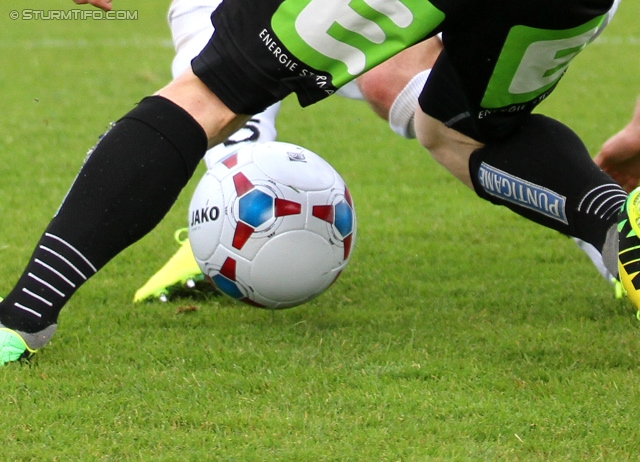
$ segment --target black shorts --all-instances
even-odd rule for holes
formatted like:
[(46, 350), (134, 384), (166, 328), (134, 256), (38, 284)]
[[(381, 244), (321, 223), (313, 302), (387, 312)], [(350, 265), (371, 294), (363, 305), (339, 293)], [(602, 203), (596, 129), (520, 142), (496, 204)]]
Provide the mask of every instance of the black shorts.
[[(444, 50), (438, 59), (419, 100), (421, 110), (451, 127), (479, 141), (485, 142), (504, 137), (519, 125), (519, 121), (530, 112), (553, 91), (571, 61), (598, 32), (605, 15), (612, 6), (614, 0), (534, 0), (524, 1), (500, 0), (475, 2), (471, 0), (466, 8), (450, 13), (442, 25)], [(443, 0), (441, 8), (445, 8), (451, 1)], [(432, 0), (437, 6), (441, 0)]]
[[(384, 14), (373, 10), (357, 13), (343, 0), (224, 0), (211, 17), (215, 31), (210, 41), (192, 63), (193, 72), (234, 112), (253, 115), (295, 91), (302, 106), (310, 105), (332, 94), (340, 87), (367, 70), (426, 37), (443, 20), (443, 15), (434, 8), (418, 7), (421, 20), (406, 24), (414, 15), (401, 3), (394, 0), (396, 10)], [(364, 36), (356, 32), (362, 25), (362, 14), (368, 17)], [(423, 0), (413, 0), (414, 3), (422, 5)]]
[[(605, 13), (611, 8), (613, 0), (404, 0), (366, 0), (358, 4), (339, 0), (224, 0), (212, 16), (215, 31), (210, 42), (192, 63), (195, 74), (233, 111), (240, 114), (254, 114), (295, 91), (302, 106), (314, 103), (334, 93), (337, 88), (402, 50), (438, 32), (443, 34), (444, 50), (430, 76), (420, 98), (420, 105), (423, 111), (461, 132), (481, 141), (503, 136), (515, 127), (520, 117), (528, 113), (554, 89), (570, 61), (596, 33)], [(377, 9), (363, 7), (369, 4)]]

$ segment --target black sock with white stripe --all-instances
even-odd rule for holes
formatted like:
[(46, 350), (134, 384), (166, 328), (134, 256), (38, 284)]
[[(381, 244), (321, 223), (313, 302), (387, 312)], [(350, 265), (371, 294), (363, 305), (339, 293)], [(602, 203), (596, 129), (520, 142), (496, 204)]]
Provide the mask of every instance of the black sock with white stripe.
[(56, 322), (59, 310), (69, 298), (83, 283), (96, 273), (97, 268), (69, 243), (58, 236), (46, 232), (39, 242), (29, 264), (13, 290), (3, 302), (2, 316), (0, 319), (3, 325), (25, 332), (37, 332)]
[(35, 333), (55, 324), (61, 309), (78, 288), (117, 254), (149, 232), (165, 215), (191, 176), (206, 150), (207, 140), (203, 130), (191, 116), (175, 104), (163, 98), (155, 96), (141, 100), (139, 105), (118, 121), (96, 146), (82, 168), (57, 214), (50, 223), (38, 244), (27, 267), (14, 288), (0, 304), (0, 324), (20, 332)]
[(540, 115), (531, 115), (519, 129), (506, 139), (491, 143), (475, 151), (470, 158), (469, 168), (475, 190), (479, 196), (495, 204), (503, 205), (532, 221), (589, 243), (601, 253), (609, 230), (617, 221), (617, 214), (626, 198), (626, 193), (606, 174), (595, 165), (580, 138), (570, 129), (556, 120)]

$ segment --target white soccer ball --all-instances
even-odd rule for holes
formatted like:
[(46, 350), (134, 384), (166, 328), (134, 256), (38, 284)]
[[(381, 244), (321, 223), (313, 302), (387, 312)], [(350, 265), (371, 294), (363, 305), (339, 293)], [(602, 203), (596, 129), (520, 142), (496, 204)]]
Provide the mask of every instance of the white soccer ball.
[(314, 153), (297, 145), (280, 142), (246, 143), (211, 167), (199, 183), (191, 201), (189, 212), (189, 237), (194, 255), (201, 269), (220, 291), (236, 299), (256, 306), (268, 308), (286, 308), (301, 304), (319, 295), (333, 283), (347, 264), (353, 248), (356, 232), (356, 217), (351, 196), (343, 180), (330, 164)]

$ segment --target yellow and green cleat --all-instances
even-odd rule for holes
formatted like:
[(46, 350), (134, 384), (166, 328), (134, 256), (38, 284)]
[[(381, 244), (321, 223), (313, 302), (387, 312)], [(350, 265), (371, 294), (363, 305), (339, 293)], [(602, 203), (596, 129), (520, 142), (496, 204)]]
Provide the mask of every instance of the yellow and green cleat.
[(640, 311), (640, 187), (631, 192), (624, 205), (620, 213), (618, 227), (619, 239), (618, 262), (619, 279), (622, 285), (623, 290), (634, 305)]
[(148, 300), (159, 300), (165, 302), (174, 297), (199, 297), (218, 294), (217, 290), (207, 279), (200, 269), (193, 255), (185, 229), (180, 229), (173, 235), (180, 246), (178, 250), (159, 271), (154, 274), (135, 294), (134, 299), (136, 303)]

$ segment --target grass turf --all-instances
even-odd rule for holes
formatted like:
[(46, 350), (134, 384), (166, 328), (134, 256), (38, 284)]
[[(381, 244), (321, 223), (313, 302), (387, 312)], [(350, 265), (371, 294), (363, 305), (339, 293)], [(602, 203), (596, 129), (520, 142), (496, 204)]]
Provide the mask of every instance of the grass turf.
[[(173, 253), (172, 230), (185, 224), (188, 200), (198, 174), (167, 218), (155, 231), (119, 256), (78, 292), (61, 315), (59, 332), (31, 363), (0, 368), (1, 460), (283, 460), (421, 461), (426, 460), (634, 460), (638, 452), (638, 324), (629, 305), (612, 297), (612, 291), (569, 240), (484, 202), (451, 178), (414, 142), (398, 139), (361, 103), (333, 98), (303, 111), (290, 99), (285, 102), (279, 122), (279, 139), (305, 145), (330, 161), (345, 178), (355, 199), (359, 225), (354, 258), (337, 283), (325, 294), (303, 307), (276, 313), (245, 307), (225, 299), (132, 305), (133, 292)], [(0, 117), (0, 208), (4, 220), (0, 234), (0, 293), (8, 293), (97, 135), (141, 98), (168, 81), (172, 51), (165, 21), (166, 2), (119, 2), (115, 7), (139, 12), (137, 21), (11, 21), (9, 11), (25, 9), (25, 2), (6, 0), (0, 6), (0, 48), (5, 58), (0, 73), (3, 101)], [(604, 140), (628, 121), (639, 89), (638, 5), (627, 1), (602, 39), (579, 56), (555, 94), (539, 108), (576, 129), (594, 154)], [(29, 9), (79, 8), (67, 1), (31, 0)], [(197, 311), (180, 310), (186, 304), (196, 305)]]

